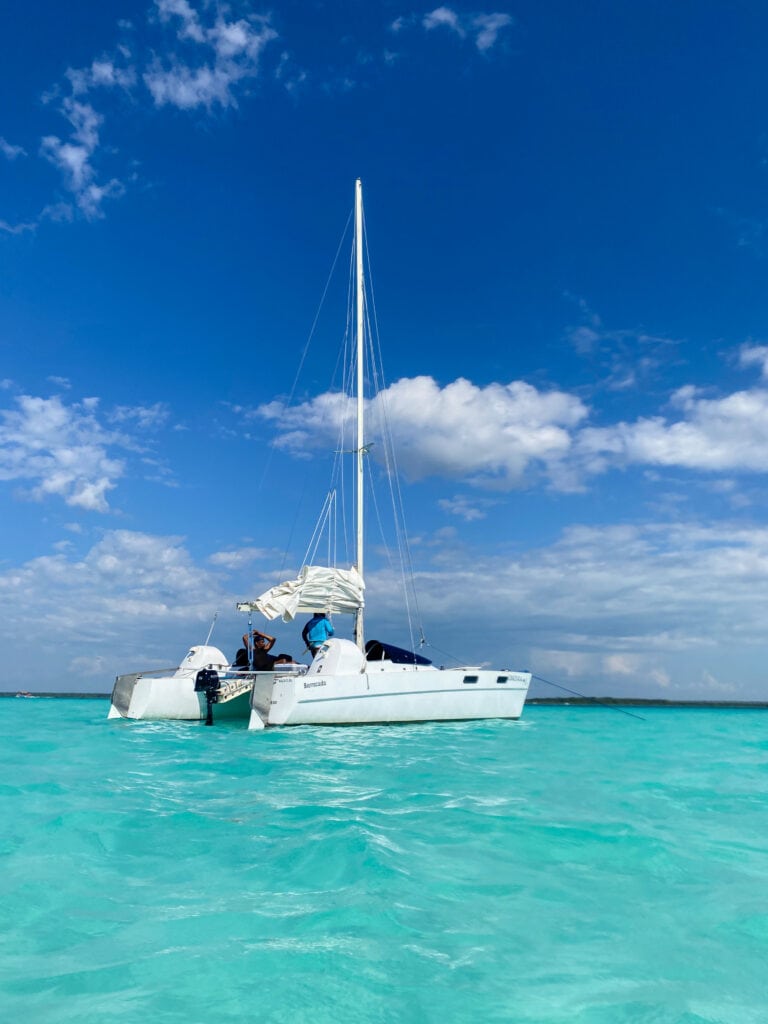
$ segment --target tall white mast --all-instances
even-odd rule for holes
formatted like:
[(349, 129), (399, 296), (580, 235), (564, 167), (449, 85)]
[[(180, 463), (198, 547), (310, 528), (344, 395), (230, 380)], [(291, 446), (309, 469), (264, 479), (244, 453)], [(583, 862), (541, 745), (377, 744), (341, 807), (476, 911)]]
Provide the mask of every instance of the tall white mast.
[[(364, 310), (362, 189), (361, 180), (357, 178), (355, 186), (355, 244), (356, 266), (356, 311), (357, 365), (357, 433), (356, 456), (356, 567), (359, 574), (363, 576), (363, 525), (364, 503), (363, 470), (364, 446)], [(356, 614), (354, 634), (355, 642), (360, 649), (364, 650), (364, 636), (363, 609), (359, 608)]]

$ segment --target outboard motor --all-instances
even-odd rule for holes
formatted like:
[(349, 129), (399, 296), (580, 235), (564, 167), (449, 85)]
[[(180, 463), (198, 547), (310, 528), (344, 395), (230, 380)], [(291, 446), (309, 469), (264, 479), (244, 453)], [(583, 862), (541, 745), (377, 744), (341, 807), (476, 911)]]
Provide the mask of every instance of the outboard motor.
[(220, 685), (220, 679), (217, 671), (213, 669), (201, 669), (197, 674), (194, 688), (195, 692), (204, 692), (206, 697), (207, 706), (206, 725), (213, 725), (213, 720), (212, 707), (218, 700)]

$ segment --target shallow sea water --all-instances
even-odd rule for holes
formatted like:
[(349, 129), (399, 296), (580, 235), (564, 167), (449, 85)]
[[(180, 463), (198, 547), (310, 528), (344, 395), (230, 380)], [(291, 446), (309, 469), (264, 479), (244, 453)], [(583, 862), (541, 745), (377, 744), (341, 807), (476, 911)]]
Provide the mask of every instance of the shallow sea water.
[(295, 728), (249, 734), (243, 725), (107, 722), (104, 700), (1, 700), (0, 859), (0, 1004), (3, 1020), (28, 1024), (90, 1024), (262, 1022), (266, 1024), (516, 1022), (523, 1024), (763, 1024), (768, 1017), (768, 715), (763, 711), (643, 709), (644, 722), (603, 708), (528, 707), (521, 721), (350, 728)]

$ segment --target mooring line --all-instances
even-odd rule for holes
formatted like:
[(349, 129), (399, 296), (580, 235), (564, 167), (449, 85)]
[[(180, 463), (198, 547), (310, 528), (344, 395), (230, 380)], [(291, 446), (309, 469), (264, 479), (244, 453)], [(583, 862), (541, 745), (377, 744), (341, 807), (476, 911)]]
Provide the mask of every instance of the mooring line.
[(553, 682), (537, 675), (531, 675), (533, 679), (589, 701), (600, 706), (616, 711), (644, 722), (648, 720), (615, 704), (610, 704), (597, 698), (591, 697)]

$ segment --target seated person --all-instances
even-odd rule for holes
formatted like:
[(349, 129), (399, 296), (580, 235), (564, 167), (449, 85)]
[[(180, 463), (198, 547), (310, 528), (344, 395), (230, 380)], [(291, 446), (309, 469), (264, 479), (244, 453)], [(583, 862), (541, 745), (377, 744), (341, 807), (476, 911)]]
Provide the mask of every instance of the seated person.
[(231, 667), (238, 671), (246, 671), (249, 669), (248, 652), (246, 647), (242, 647), (237, 652)]

